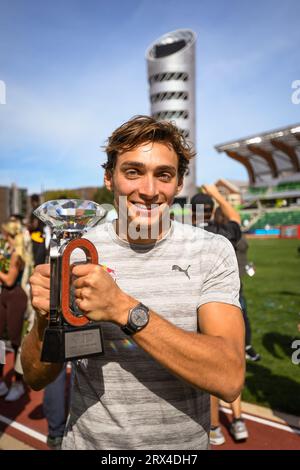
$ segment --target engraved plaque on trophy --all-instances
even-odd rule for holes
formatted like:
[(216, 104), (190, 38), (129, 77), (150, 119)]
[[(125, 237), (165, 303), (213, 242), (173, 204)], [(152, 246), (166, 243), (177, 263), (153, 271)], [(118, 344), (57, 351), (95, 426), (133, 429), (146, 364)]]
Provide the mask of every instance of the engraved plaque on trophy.
[(105, 216), (106, 212), (101, 206), (91, 201), (75, 199), (62, 199), (45, 202), (33, 212), (36, 216), (51, 228), (52, 233), (50, 245), (50, 307), (49, 324), (45, 331), (41, 358), (42, 362), (64, 362), (69, 360), (104, 354), (101, 327), (99, 323), (90, 321), (80, 310), (74, 301), (72, 282), (72, 266), (70, 262), (71, 255), (76, 248), (84, 252), (87, 263), (98, 264), (98, 254), (94, 245), (88, 240), (81, 237), (87, 230), (95, 225)]

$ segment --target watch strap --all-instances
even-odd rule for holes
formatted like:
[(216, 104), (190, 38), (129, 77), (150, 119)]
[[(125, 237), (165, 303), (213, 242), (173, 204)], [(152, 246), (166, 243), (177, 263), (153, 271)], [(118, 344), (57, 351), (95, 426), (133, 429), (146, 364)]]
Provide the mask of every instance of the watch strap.
[[(147, 325), (149, 321), (149, 308), (140, 302), (136, 306), (129, 310), (128, 319), (126, 325), (121, 326), (121, 329), (126, 335), (131, 336), (136, 333), (140, 331), (147, 326)], [(137, 308), (143, 308), (148, 314), (148, 320), (146, 324), (142, 326), (137, 326), (133, 325), (130, 321), (130, 319), (132, 312), (132, 311)]]

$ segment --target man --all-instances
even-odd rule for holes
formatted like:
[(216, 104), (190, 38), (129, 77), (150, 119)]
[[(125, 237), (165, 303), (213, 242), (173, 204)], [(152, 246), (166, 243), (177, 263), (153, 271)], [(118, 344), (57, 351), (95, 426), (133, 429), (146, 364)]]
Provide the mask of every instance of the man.
[[(76, 303), (90, 320), (102, 322), (105, 356), (75, 361), (71, 408), (63, 445), (63, 449), (207, 449), (210, 423), (209, 394), (211, 393), (231, 402), (239, 395), (244, 379), (244, 327), (238, 301), (239, 281), (236, 261), (233, 249), (227, 240), (194, 227), (172, 222), (165, 223), (167, 211), (183, 184), (183, 178), (193, 154), (178, 129), (170, 123), (157, 121), (150, 117), (138, 116), (119, 127), (109, 139), (106, 150), (108, 158), (105, 168), (105, 185), (113, 194), (118, 217), (116, 222), (101, 225), (88, 232), (87, 236), (98, 249), (100, 262), (114, 271), (116, 280), (102, 267), (88, 264), (74, 266)], [(33, 303), (37, 311), (36, 325), (24, 341), (22, 359), (26, 380), (36, 390), (41, 389), (59, 374), (60, 365), (40, 363), (40, 353), (49, 305), (49, 266), (37, 266), (32, 279)]]

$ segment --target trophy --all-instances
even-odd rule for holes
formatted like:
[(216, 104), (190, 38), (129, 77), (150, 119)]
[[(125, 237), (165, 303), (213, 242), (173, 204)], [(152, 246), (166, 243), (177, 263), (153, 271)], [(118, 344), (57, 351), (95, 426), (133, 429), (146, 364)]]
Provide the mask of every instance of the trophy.
[(75, 199), (62, 199), (45, 202), (34, 211), (34, 215), (51, 228), (50, 255), (50, 313), (48, 326), (45, 330), (41, 358), (41, 362), (52, 362), (57, 363), (80, 358), (103, 354), (103, 342), (100, 324), (87, 319), (75, 303), (74, 292), (72, 285), (72, 266), (70, 262), (71, 255), (76, 248), (84, 252), (87, 263), (98, 264), (98, 254), (94, 245), (88, 240), (81, 237), (87, 230), (95, 225), (105, 216), (106, 212), (101, 206), (91, 201)]

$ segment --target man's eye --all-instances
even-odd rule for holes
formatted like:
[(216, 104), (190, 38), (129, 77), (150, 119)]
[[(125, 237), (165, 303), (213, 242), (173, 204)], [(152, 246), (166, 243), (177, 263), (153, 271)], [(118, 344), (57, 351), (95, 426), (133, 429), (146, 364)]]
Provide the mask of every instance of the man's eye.
[(170, 181), (172, 177), (171, 175), (167, 173), (164, 173), (159, 176), (161, 180), (166, 181)]
[(132, 170), (127, 170), (125, 174), (126, 174), (127, 177), (133, 177), (138, 176), (138, 171), (134, 169), (130, 169)]

